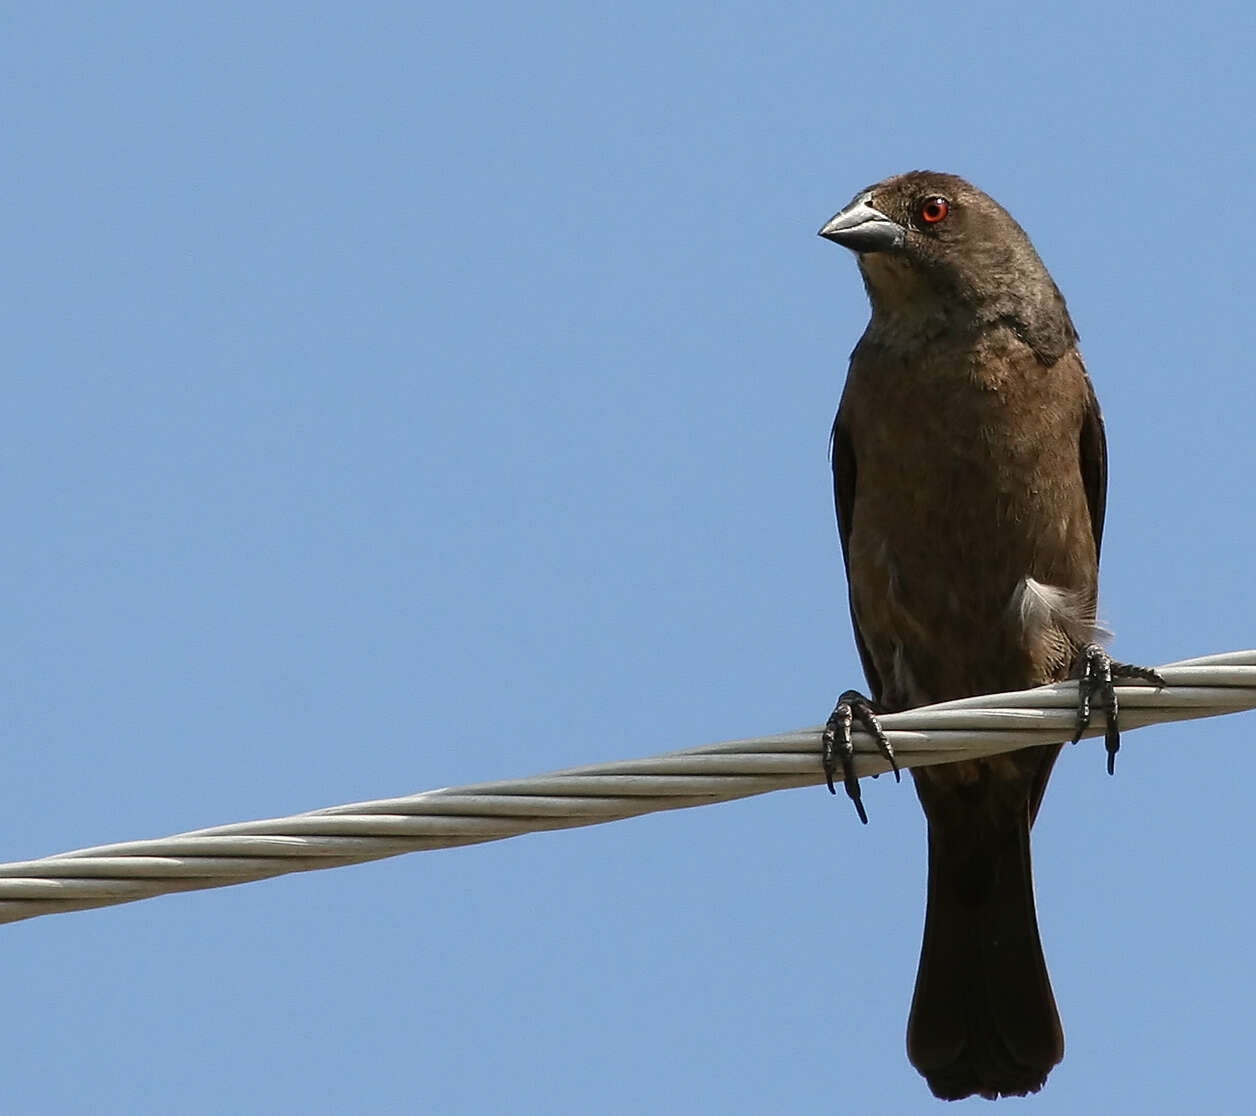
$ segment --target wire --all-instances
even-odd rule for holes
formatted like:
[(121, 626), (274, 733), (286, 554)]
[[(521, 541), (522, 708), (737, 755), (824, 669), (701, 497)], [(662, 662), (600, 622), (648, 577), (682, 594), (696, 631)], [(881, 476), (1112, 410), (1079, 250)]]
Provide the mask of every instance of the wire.
[[(820, 727), (773, 736), (722, 743), (648, 758), (593, 765), (539, 776), (440, 789), (402, 797), (337, 806), (285, 818), (235, 823), (159, 839), (106, 845), (0, 866), (0, 923), (129, 902), (164, 894), (238, 884), (294, 872), (349, 865), (417, 851), (480, 843), (533, 832), (596, 824), (657, 811), (717, 803), (781, 789), (822, 783)], [(964, 699), (881, 717), (901, 768), (952, 762), (1071, 738), (1077, 699), (1076, 681), (1023, 691)], [(1123, 729), (1256, 709), (1256, 649), (1195, 659), (1158, 668), (1168, 685), (1160, 691), (1142, 683), (1117, 685)], [(861, 777), (889, 770), (868, 736), (855, 733), (856, 768)], [(1087, 737), (1103, 733), (1100, 716)]]

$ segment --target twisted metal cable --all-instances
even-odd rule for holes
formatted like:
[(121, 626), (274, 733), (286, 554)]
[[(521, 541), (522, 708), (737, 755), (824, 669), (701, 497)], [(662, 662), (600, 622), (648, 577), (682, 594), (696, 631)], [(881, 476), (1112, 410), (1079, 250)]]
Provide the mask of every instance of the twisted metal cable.
[[(664, 810), (722, 802), (775, 790), (823, 783), (819, 727), (767, 737), (728, 742), (648, 758), (581, 767), (540, 776), (439, 789), (408, 796), (337, 806), (285, 818), (229, 824), (164, 838), (100, 846), (0, 866), (0, 922), (130, 902), (167, 893), (219, 887), (291, 873), (376, 860), (408, 852), (486, 842), (530, 832), (596, 824)], [(1073, 733), (1077, 696), (1076, 681), (1030, 690), (958, 700), (885, 716), (881, 719), (902, 768), (944, 763), (1070, 739)], [(1158, 668), (1167, 685), (1159, 691), (1143, 683), (1118, 684), (1122, 729), (1256, 709), (1256, 649), (1189, 660)], [(889, 770), (869, 736), (855, 732), (856, 770), (861, 777)], [(1101, 715), (1086, 736), (1102, 734)]]

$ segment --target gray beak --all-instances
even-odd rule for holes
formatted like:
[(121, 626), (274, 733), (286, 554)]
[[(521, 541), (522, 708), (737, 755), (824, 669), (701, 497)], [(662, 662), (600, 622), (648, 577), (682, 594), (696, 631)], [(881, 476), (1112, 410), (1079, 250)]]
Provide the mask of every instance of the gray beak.
[(837, 214), (819, 230), (819, 235), (858, 253), (885, 251), (901, 248), (905, 240), (906, 230), (870, 204), (869, 199), (871, 195), (863, 195)]

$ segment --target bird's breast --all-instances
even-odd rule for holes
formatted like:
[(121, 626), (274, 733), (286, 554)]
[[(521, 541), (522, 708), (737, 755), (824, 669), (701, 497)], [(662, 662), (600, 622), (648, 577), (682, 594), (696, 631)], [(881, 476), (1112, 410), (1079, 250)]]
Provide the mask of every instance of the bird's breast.
[(899, 707), (1045, 682), (1062, 673), (1080, 626), (1069, 619), (1093, 614), (1096, 578), (1095, 548), (1078, 455), (1083, 395), (1032, 359), (943, 359), (937, 355), (917, 361), (859, 361), (857, 353), (842, 405), (857, 466), (848, 546), (852, 600), (860, 630), (883, 679), (886, 706)]

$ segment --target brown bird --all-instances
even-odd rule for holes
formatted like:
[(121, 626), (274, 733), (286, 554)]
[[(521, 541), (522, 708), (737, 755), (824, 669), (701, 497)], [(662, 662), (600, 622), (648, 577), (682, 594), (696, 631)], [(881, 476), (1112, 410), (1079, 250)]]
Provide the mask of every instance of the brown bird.
[[(864, 190), (819, 232), (856, 252), (871, 305), (871, 320), (854, 351), (830, 443), (836, 507), (855, 636), (872, 697), (843, 693), (826, 732), (826, 767), (831, 787), (839, 762), (862, 821), (866, 820), (851, 762), (851, 720), (872, 732), (893, 761), (874, 713), (1062, 680), (1077, 663), (1081, 677), (1077, 735), (1088, 723), (1092, 695), (1107, 713), (1109, 764), (1119, 743), (1112, 677), (1159, 678), (1149, 671), (1112, 662), (1095, 642), (1098, 563), (1105, 508), (1107, 462), (1103, 422), (1063, 298), (1020, 225), (992, 199), (958, 176), (912, 171)], [(1043, 956), (1034, 907), (1029, 834), (1060, 744), (911, 770), (928, 825), (928, 895), (921, 957), (907, 1034), (908, 1056), (938, 1097), (1022, 1095), (1037, 1091), (1063, 1055), (1063, 1035)]]

